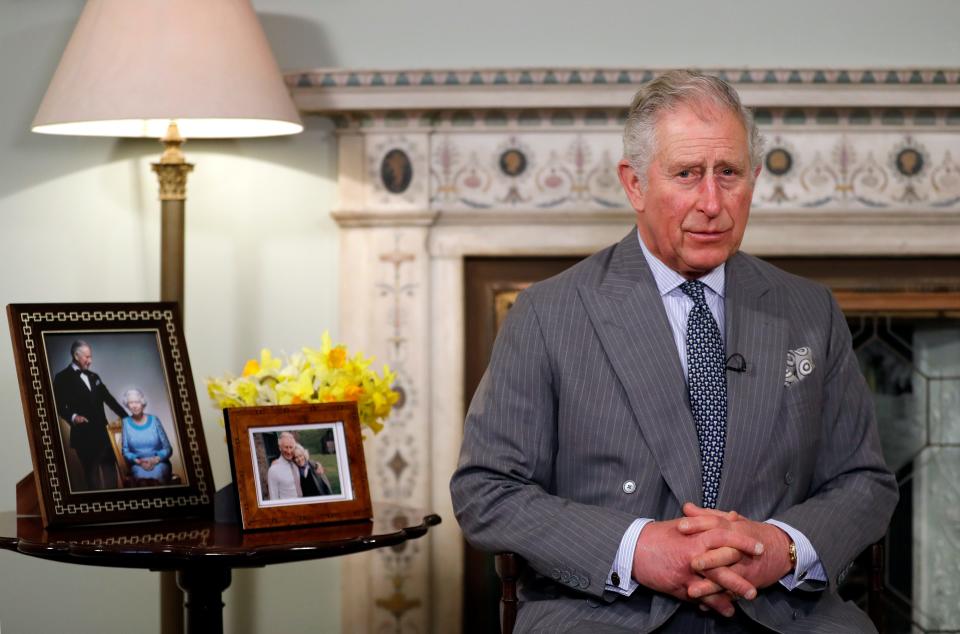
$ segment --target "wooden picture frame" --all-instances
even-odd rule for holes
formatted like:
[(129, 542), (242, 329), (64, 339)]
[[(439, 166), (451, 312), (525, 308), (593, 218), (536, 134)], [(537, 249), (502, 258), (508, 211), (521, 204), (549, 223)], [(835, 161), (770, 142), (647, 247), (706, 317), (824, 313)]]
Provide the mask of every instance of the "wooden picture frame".
[(243, 529), (248, 530), (371, 519), (372, 511), (358, 412), (355, 401), (333, 403), (233, 408), (223, 410), (230, 450), (230, 463), (236, 489)]
[(39, 509), (45, 527), (210, 515), (213, 508), (213, 480), (177, 305), (173, 303), (121, 303), (113, 304), (11, 304), (6, 307), (33, 465)]

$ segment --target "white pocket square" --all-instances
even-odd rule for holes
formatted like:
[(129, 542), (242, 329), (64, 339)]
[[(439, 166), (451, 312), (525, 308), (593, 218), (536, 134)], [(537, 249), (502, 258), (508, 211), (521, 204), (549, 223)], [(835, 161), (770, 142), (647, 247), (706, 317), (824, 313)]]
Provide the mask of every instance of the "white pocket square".
[(787, 357), (787, 361), (784, 385), (788, 387), (797, 383), (805, 378), (812, 373), (815, 367), (812, 357), (812, 350), (805, 346), (800, 348), (792, 350), (788, 350)]

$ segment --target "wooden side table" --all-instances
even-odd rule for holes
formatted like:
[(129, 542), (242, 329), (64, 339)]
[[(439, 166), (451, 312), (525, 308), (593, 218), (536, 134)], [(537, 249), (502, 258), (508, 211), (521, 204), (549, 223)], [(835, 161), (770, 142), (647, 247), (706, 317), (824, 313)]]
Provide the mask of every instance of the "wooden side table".
[(76, 564), (176, 572), (177, 585), (185, 592), (186, 634), (223, 632), (223, 613), (222, 592), (230, 586), (232, 570), (345, 555), (390, 546), (421, 537), (442, 520), (435, 514), (390, 504), (374, 503), (374, 520), (304, 528), (243, 532), (231, 510), (232, 492), (217, 493), (217, 518), (161, 521), (134, 524), (44, 529), (39, 516), (0, 511), (0, 548), (43, 559)]

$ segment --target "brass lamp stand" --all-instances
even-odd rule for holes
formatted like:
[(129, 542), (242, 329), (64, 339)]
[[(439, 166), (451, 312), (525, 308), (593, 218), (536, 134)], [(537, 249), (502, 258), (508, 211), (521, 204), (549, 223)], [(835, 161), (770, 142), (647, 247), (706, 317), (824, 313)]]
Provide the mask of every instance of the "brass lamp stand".
[(181, 319), (184, 319), (184, 271), (185, 251), (184, 246), (185, 224), (185, 208), (187, 175), (193, 170), (193, 164), (187, 163), (180, 147), (186, 141), (181, 137), (176, 122), (170, 121), (166, 135), (161, 140), (165, 148), (159, 162), (151, 164), (153, 171), (157, 173), (159, 184), (159, 198), (161, 202), (161, 254), (160, 293), (161, 301), (176, 301), (180, 306)]
[[(159, 198), (161, 202), (161, 246), (160, 301), (173, 301), (179, 303), (181, 319), (185, 321), (184, 299), (185, 225), (186, 178), (193, 169), (193, 164), (187, 163), (180, 147), (185, 141), (181, 136), (175, 121), (170, 121), (166, 135), (161, 140), (165, 148), (159, 162), (152, 164), (152, 170), (157, 173), (159, 184)], [(176, 572), (163, 570), (160, 575), (160, 613), (162, 634), (182, 634), (184, 596), (176, 581)]]

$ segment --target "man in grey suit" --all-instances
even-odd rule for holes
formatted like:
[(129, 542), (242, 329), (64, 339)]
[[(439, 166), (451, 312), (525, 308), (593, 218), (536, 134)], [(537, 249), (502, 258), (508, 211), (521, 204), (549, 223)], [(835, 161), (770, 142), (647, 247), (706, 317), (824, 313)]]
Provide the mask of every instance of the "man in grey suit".
[(485, 551), (517, 551), (533, 569), (523, 580), (516, 632), (870, 632), (874, 628), (858, 608), (839, 599), (836, 585), (855, 556), (884, 533), (897, 498), (897, 487), (881, 456), (871, 398), (857, 365), (845, 320), (828, 290), (739, 252), (763, 148), (751, 116), (726, 82), (697, 73), (673, 70), (643, 87), (632, 104), (624, 135), (624, 158), (618, 166), (621, 182), (636, 213), (637, 225), (622, 241), (520, 294), (497, 339), (489, 366), (469, 409), (459, 467), (450, 483), (456, 515), (469, 541)]

